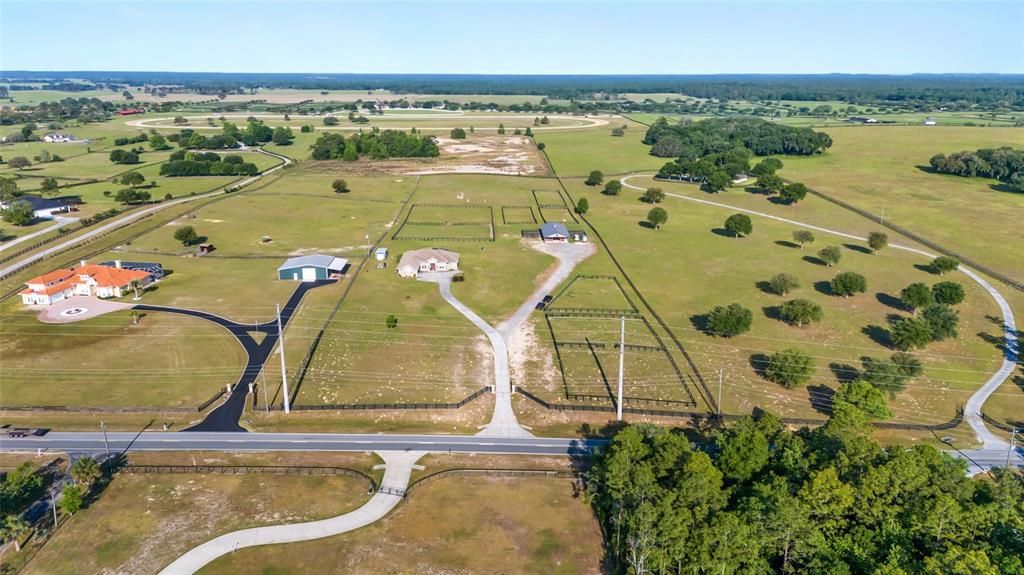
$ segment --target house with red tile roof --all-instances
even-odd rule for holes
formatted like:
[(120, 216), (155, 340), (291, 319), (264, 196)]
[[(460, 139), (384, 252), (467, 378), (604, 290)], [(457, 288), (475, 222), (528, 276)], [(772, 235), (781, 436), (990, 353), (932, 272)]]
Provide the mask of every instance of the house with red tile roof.
[(92, 296), (103, 298), (121, 297), (131, 290), (134, 282), (144, 286), (155, 280), (153, 273), (134, 269), (126, 269), (121, 266), (119, 261), (115, 261), (113, 266), (101, 264), (88, 264), (84, 260), (78, 268), (56, 270), (28, 280), (26, 288), (19, 293), (24, 305), (48, 306), (73, 295)]

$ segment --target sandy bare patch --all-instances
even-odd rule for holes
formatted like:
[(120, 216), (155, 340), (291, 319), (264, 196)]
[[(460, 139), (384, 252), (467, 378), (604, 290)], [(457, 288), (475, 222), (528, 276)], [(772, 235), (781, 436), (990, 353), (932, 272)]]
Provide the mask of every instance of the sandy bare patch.
[(424, 169), (415, 169), (406, 173), (417, 175), (456, 173), (476, 173), (510, 175), (538, 175), (548, 173), (548, 168), (531, 138), (523, 136), (487, 135), (476, 135), (468, 140), (459, 140), (448, 138), (436, 138), (441, 152), (437, 165)]

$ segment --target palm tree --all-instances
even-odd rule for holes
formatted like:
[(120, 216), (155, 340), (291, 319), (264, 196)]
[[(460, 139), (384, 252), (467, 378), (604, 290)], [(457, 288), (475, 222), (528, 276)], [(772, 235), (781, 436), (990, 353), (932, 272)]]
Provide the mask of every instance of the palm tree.
[(71, 475), (75, 482), (84, 486), (90, 485), (101, 476), (101, 471), (99, 466), (93, 457), (84, 456), (76, 460), (72, 466), (71, 471)]
[(140, 297), (139, 290), (142, 286), (141, 281), (137, 280), (131, 280), (130, 286), (134, 291), (135, 295), (134, 299), (139, 301)]
[(0, 528), (4, 538), (9, 538), (14, 541), (16, 552), (21, 552), (21, 539), (31, 530), (31, 526), (19, 515), (8, 515), (5, 519), (3, 524)]

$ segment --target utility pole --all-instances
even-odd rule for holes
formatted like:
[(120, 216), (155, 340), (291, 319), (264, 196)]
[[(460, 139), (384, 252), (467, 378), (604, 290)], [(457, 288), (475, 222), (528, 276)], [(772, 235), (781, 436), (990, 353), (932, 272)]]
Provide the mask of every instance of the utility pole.
[(622, 421), (623, 413), (623, 386), (624, 368), (625, 334), (625, 317), (621, 315), (620, 319), (621, 323), (620, 332), (620, 346), (618, 380), (618, 399), (616, 407), (617, 421)]
[(1005, 463), (1005, 467), (1009, 467), (1010, 458), (1014, 447), (1015, 441), (1015, 435), (1018, 430), (1015, 428), (1011, 430), (1011, 439), (1007, 453), (1006, 461)]
[(58, 521), (57, 506), (54, 495), (54, 492), (51, 488), (50, 492), (51, 506), (53, 514), (54, 520), (54, 528), (56, 528)]
[(283, 391), (283, 406), (285, 414), (290, 414), (289, 393), (287, 384), (286, 363), (285, 359), (284, 336), (282, 326), (280, 310), (279, 304), (276, 304), (277, 316), (277, 325), (279, 333), (279, 350), (281, 361), (282, 387)]
[(266, 413), (269, 413), (269, 408), (268, 395), (265, 376), (265, 368), (261, 370), (261, 384), (260, 384), (263, 389), (265, 410)]
[(101, 421), (100, 425), (103, 435), (106, 455), (106, 459), (104, 465), (107, 469), (109, 473), (110, 469), (110, 452), (105, 422)]
[(717, 419), (721, 422), (721, 410), (723, 378), (723, 370), (719, 369), (718, 393), (717, 404)]

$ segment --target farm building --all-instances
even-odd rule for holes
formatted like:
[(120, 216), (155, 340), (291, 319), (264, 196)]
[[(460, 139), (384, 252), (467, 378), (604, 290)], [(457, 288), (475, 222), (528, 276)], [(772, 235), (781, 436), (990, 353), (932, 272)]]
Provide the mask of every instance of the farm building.
[(931, 117), (927, 117), (923, 122), (923, 125), (929, 126), (933, 126), (938, 124), (935, 118)]
[(437, 248), (425, 248), (405, 252), (400, 259), (397, 270), (400, 277), (415, 277), (422, 272), (449, 272), (458, 271), (459, 253)]
[[(120, 297), (129, 292), (136, 281), (144, 287), (158, 278), (148, 271), (126, 269), (118, 266), (116, 261), (114, 266), (102, 264), (87, 264), (84, 260), (79, 267), (72, 269), (60, 269), (28, 280), (26, 288), (20, 292), (23, 304), (28, 305), (42, 305), (47, 306), (74, 295), (93, 296), (104, 298)], [(137, 262), (145, 266), (159, 266), (159, 264), (145, 264)]]
[(348, 259), (335, 257), (328, 255), (318, 254), (291, 258), (285, 261), (278, 269), (278, 277), (282, 280), (313, 281), (330, 279), (339, 277), (344, 271), (348, 264)]
[(736, 174), (738, 175), (730, 181), (734, 185), (742, 184), (748, 181), (748, 176), (744, 173), (740, 174)]
[(388, 248), (384, 247), (380, 247), (375, 250), (375, 257), (376, 261), (385, 261), (388, 256)]
[(26, 194), (6, 201), (0, 201), (0, 210), (8, 209), (13, 204), (17, 202), (27, 202), (31, 207), (36, 218), (47, 219), (54, 217), (55, 214), (66, 213), (75, 210), (75, 206), (82, 203), (78, 197), (52, 198), (54, 199), (44, 198), (31, 194)]
[(59, 133), (50, 133), (43, 136), (43, 141), (47, 143), (66, 143), (76, 141), (76, 139), (73, 135), (69, 134)]
[(545, 242), (567, 242), (569, 237), (569, 233), (567, 228), (564, 224), (556, 222), (549, 222), (542, 224), (540, 229), (541, 237)]

